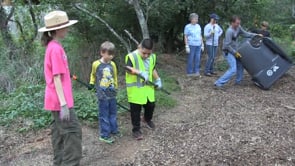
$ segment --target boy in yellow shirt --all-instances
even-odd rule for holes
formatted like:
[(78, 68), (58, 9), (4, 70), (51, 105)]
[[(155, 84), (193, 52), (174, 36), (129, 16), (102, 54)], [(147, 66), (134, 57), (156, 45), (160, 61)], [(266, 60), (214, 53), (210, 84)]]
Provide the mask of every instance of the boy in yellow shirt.
[(90, 85), (92, 88), (96, 87), (96, 92), (98, 99), (99, 114), (98, 116), (100, 128), (100, 135), (99, 140), (107, 143), (112, 144), (115, 140), (111, 137), (111, 133), (115, 135), (119, 134), (117, 122), (117, 104), (116, 97), (118, 85), (117, 73), (117, 69), (116, 65), (112, 60), (114, 56), (115, 49), (115, 45), (112, 43), (107, 41), (102, 43), (100, 47), (100, 52), (101, 58), (93, 62), (92, 66), (92, 70), (90, 76)]

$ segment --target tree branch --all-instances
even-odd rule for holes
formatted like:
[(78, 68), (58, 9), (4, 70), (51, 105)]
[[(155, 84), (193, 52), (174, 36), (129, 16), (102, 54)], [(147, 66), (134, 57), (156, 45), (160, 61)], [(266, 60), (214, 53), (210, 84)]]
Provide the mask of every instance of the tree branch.
[(34, 11), (33, 12), (32, 2), (31, 0), (27, 0), (27, 1), (29, 4), (29, 12), (33, 23), (34, 29), (34, 34), (31, 38), (30, 40), (29, 38), (29, 44), (31, 44), (31, 41), (32, 43), (38, 34), (38, 26), (36, 22), (36, 19)]
[(284, 107), (288, 109), (293, 110), (295, 111), (295, 107), (290, 106), (286, 105), (283, 105)]
[(20, 29), (21, 34), (23, 34), (23, 29), (21, 23), (19, 21), (10, 19), (9, 21), (15, 22)]
[(125, 29), (124, 31), (133, 42), (138, 45), (139, 43), (132, 35), (129, 31)]
[(74, 4), (74, 7), (79, 10), (93, 17), (101, 22), (111, 31), (114, 36), (118, 38), (121, 43), (123, 44), (127, 51), (127, 52), (131, 52), (131, 50), (130, 46), (116, 31), (104, 20), (100, 17), (94, 14), (94, 12), (92, 12), (82, 7), (78, 4)]
[(15, 9), (13, 5), (11, 8), (11, 10), (7, 17), (5, 22), (5, 26), (7, 26), (9, 21), (13, 15), (14, 13), (14, 11)]

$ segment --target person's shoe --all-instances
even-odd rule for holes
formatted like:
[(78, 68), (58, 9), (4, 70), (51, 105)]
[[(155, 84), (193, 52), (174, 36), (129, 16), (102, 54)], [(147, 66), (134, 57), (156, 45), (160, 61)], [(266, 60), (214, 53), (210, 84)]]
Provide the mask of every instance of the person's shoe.
[(114, 133), (110, 133), (115, 137), (119, 138), (123, 137), (122, 133), (118, 131), (118, 132)]
[(209, 74), (213, 75), (217, 75), (217, 73), (216, 72), (212, 72)]
[(195, 75), (193, 74), (187, 74), (187, 77), (193, 77)]
[(205, 73), (204, 75), (208, 77), (212, 77), (212, 74), (210, 73)]
[(133, 133), (133, 137), (137, 140), (142, 140), (143, 138), (141, 131), (136, 131), (134, 132)]
[(235, 84), (233, 85), (238, 86), (247, 86), (247, 83), (245, 82), (235, 82)]
[(200, 77), (200, 73), (198, 72), (196, 73), (192, 76), (199, 77)]
[(99, 137), (99, 140), (106, 143), (111, 144), (115, 143), (114, 142), (114, 139), (113, 139), (110, 137)]
[(154, 125), (153, 121), (148, 121), (150, 122), (146, 122), (147, 128), (154, 130), (155, 128), (155, 123)]
[(224, 90), (224, 87), (223, 86), (219, 86), (215, 84), (214, 85), (214, 89), (217, 90)]

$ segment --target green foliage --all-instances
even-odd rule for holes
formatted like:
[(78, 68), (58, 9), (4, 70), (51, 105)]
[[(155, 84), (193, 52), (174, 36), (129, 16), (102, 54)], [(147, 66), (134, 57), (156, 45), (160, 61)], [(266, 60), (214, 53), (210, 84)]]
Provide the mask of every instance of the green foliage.
[[(15, 7), (15, 12), (12, 19), (20, 24), (16, 30), (7, 34), (7, 26), (1, 26), (0, 41), (0, 93), (1, 97), (0, 102), (0, 125), (9, 125), (15, 121), (20, 121), (23, 125), (18, 131), (24, 131), (33, 128), (38, 128), (47, 126), (51, 120), (50, 113), (43, 110), (44, 79), (43, 76), (43, 61), (45, 48), (40, 45), (40, 35), (33, 42), (36, 33), (33, 23), (32, 15), (28, 12), (29, 7), (22, 1), (14, 1)], [(228, 18), (235, 13), (242, 17), (242, 23), (246, 28), (259, 27), (259, 23), (263, 20), (269, 21), (271, 34), (276, 42), (290, 55), (295, 59), (295, 29), (294, 20), (291, 16), (291, 1), (261, 0), (234, 0), (220, 1), (212, 0), (208, 1), (198, 0), (169, 1), (165, 0), (140, 0), (140, 4), (144, 12), (148, 24), (151, 37), (157, 41), (156, 48), (165, 52), (172, 52), (183, 47), (183, 28), (188, 22), (188, 17), (191, 12), (197, 12), (200, 17), (199, 22), (202, 27), (206, 24), (209, 19), (208, 14), (215, 12), (221, 16), (220, 23), (224, 29), (228, 27)], [(56, 9), (66, 10), (71, 19), (78, 19), (79, 23), (70, 28), (70, 32), (66, 38), (62, 42), (68, 56), (70, 67), (73, 74), (80, 75), (82, 80), (88, 80), (92, 62), (98, 58), (99, 45), (106, 40), (112, 41), (116, 45), (117, 51), (117, 55), (115, 60), (119, 69), (119, 73), (125, 73), (121, 70), (124, 63), (124, 56), (126, 53), (118, 39), (112, 34), (106, 26), (96, 19), (80, 11), (72, 5), (78, 1), (45, 0), (40, 2), (40, 5), (33, 6), (36, 22), (39, 27), (44, 26), (42, 18), (46, 12)], [(121, 36), (135, 48), (137, 47), (127, 36), (124, 31), (126, 28), (139, 42), (141, 39), (141, 32), (133, 6), (124, 0), (120, 1), (116, 0), (100, 0), (98, 1), (86, 0), (82, 3), (86, 8), (103, 19)], [(95, 94), (78, 88), (74, 91), (75, 103), (75, 109), (79, 118), (85, 120), (92, 122), (97, 120), (97, 99)], [(165, 108), (171, 108), (177, 104), (176, 100), (172, 97), (165, 94), (160, 91), (156, 91), (157, 106)], [(173, 93), (179, 89), (174, 78), (166, 76), (164, 71), (159, 71), (163, 82), (164, 88)], [(121, 89), (118, 94), (117, 99), (120, 104), (128, 107), (127, 97), (125, 89)], [(217, 63), (217, 69), (223, 71), (227, 69), (227, 64), (224, 60)], [(2, 12), (1, 18), (4, 18), (6, 14)], [(120, 107), (118, 112), (125, 112)], [(275, 13), (270, 17), (271, 13)]]
[(74, 98), (75, 108), (74, 106), (77, 115), (80, 119), (85, 120), (92, 122), (97, 120), (98, 107), (97, 104), (97, 98), (95, 94), (91, 91), (86, 90), (82, 91), (83, 90), (77, 90), (79, 91), (74, 91)]
[(221, 60), (223, 61), (218, 61), (216, 65), (217, 70), (222, 71), (226, 71), (228, 69), (228, 65), (226, 61), (227, 60)]
[(291, 57), (291, 59), (295, 60), (295, 44), (293, 40), (292, 42), (290, 35), (289, 37), (281, 38), (275, 38), (273, 39), (287, 54), (287, 55)]
[(21, 127), (17, 130), (22, 131), (30, 129), (41, 128), (46, 126), (50, 123), (51, 119), (51, 113), (42, 110), (43, 106), (44, 94), (44, 85), (23, 85), (18, 88), (12, 93), (8, 95), (3, 93), (0, 102), (2, 106), (0, 109), (0, 125), (8, 126), (14, 122), (18, 120), (23, 118)]
[[(156, 93), (156, 102), (157, 106), (164, 108), (168, 108), (167, 109), (175, 107), (177, 105), (177, 101), (170, 95), (168, 95), (164, 93), (159, 90), (157, 90)], [(174, 93), (180, 91), (180, 88), (177, 83), (175, 78), (173, 77), (168, 76), (163, 70), (160, 70), (158, 71), (161, 78), (163, 84), (163, 88), (164, 88), (169, 92), (173, 94)]]

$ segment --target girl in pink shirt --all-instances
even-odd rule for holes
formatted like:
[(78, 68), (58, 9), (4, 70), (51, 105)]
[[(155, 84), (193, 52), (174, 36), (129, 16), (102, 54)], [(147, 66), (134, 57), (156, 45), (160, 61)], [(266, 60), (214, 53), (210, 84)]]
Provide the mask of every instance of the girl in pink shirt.
[(67, 14), (62, 11), (54, 11), (49, 13), (44, 17), (45, 27), (39, 29), (39, 32), (43, 32), (41, 40), (46, 49), (44, 61), (44, 72), (46, 83), (44, 105), (44, 109), (52, 112), (53, 121), (52, 126), (52, 141), (54, 157), (53, 160), (53, 165), (79, 165), (82, 154), (81, 142), (82, 138), (82, 131), (77, 117), (73, 109), (74, 104), (73, 100), (72, 87), (69, 67), (68, 65), (67, 56), (59, 40), (64, 39), (68, 31), (68, 27), (78, 22), (75, 20), (69, 20)]

